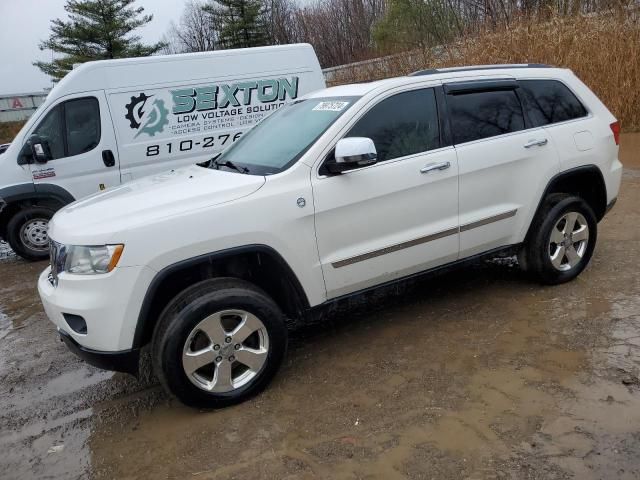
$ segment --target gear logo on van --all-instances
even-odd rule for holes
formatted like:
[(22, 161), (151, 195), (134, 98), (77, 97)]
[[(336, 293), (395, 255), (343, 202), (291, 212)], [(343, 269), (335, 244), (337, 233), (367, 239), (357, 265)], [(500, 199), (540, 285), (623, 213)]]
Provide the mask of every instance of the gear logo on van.
[(135, 137), (138, 137), (142, 132), (154, 137), (155, 133), (161, 133), (169, 122), (168, 117), (169, 111), (165, 108), (163, 99), (156, 98), (151, 105), (151, 111), (146, 115), (145, 107), (147, 104), (147, 100), (151, 99), (153, 95), (147, 96), (143, 91), (138, 97), (132, 96), (129, 104), (125, 105), (127, 112), (125, 117), (129, 122), (132, 129), (139, 130)]

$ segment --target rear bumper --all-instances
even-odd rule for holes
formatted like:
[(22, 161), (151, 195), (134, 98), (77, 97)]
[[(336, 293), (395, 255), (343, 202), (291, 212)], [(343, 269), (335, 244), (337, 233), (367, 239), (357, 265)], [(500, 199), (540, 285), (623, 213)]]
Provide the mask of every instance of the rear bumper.
[(138, 372), (139, 358), (140, 350), (136, 349), (114, 352), (106, 352), (89, 349), (82, 346), (73, 339), (68, 333), (60, 329), (58, 331), (60, 338), (73, 353), (88, 363), (94, 366), (102, 369), (122, 372), (131, 374), (137, 376)]

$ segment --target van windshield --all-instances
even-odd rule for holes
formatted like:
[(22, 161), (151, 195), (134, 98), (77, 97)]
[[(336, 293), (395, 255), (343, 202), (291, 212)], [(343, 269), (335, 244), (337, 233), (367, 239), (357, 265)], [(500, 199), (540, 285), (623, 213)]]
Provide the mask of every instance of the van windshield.
[(282, 107), (255, 126), (213, 162), (211, 168), (223, 168), (254, 175), (271, 175), (285, 170), (295, 163), (308, 149), (359, 97), (330, 97), (299, 100)]

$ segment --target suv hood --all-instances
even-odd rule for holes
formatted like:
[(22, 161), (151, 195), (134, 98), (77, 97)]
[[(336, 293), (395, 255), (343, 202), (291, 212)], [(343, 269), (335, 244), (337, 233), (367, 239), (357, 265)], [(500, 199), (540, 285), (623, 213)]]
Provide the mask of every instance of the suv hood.
[(91, 196), (71, 204), (58, 212), (50, 224), (50, 236), (56, 241), (67, 244), (98, 244), (113, 240), (120, 241), (113, 237), (119, 232), (187, 212), (232, 201), (251, 194), (258, 190), (266, 181), (265, 177), (203, 168), (194, 165), (143, 178)]

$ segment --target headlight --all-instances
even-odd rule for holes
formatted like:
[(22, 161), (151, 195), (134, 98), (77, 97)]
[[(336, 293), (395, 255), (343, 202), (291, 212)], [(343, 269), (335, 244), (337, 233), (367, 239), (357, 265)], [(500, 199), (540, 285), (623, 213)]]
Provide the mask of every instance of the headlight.
[(92, 246), (66, 246), (65, 251), (66, 259), (64, 263), (64, 271), (74, 274), (86, 275), (107, 273), (112, 271), (116, 266), (123, 252), (124, 245), (118, 245)]

